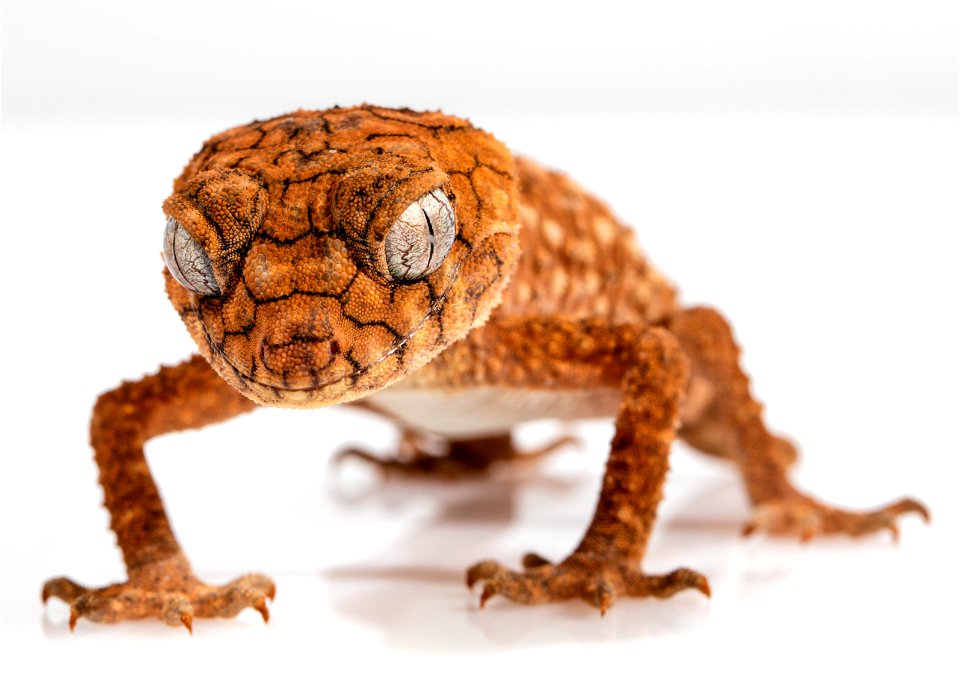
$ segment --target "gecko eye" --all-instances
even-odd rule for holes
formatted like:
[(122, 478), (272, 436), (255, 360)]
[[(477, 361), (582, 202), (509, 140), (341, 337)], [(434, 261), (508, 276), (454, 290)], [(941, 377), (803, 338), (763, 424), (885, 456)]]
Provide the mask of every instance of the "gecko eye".
[(174, 218), (168, 218), (164, 236), (164, 260), (171, 274), (182, 286), (203, 296), (220, 295), (220, 290), (215, 278), (209, 257), (193, 237)]
[(452, 248), (456, 231), (456, 223), (453, 209), (449, 200), (442, 190), (437, 189), (424, 194), (407, 208), (393, 224), (386, 237), (384, 247), (389, 274), (398, 281), (413, 281), (428, 275), (438, 268)]

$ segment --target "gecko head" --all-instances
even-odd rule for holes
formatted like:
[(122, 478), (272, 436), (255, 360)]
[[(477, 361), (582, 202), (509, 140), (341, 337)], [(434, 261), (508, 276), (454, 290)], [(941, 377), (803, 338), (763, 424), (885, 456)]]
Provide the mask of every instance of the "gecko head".
[(383, 388), (414, 371), (485, 320), (497, 303), (519, 256), (516, 177), (512, 156), (501, 143), (464, 120), (440, 114), (362, 107), (315, 112), (303, 111), (231, 129), (210, 139), (188, 164), (163, 207), (167, 217), (164, 235), (167, 293), (206, 359), (229, 384), (256, 402), (269, 405), (311, 407), (349, 401)]

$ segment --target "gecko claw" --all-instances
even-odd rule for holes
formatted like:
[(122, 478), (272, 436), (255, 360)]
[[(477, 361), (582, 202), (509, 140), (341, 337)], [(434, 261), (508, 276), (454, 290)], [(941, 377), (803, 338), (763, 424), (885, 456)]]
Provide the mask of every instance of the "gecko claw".
[(712, 591), (707, 578), (705, 577), (701, 577), (694, 587), (697, 590), (707, 598), (712, 598)]
[(193, 632), (192, 625), (192, 621), (193, 619), (192, 614), (187, 613), (183, 613), (180, 617), (181, 623), (185, 626), (189, 633), (192, 637)]
[(483, 591), (481, 595), (479, 603), (480, 609), (484, 609), (485, 606), (489, 599), (496, 595), (497, 591), (492, 583), (487, 583), (484, 587)]
[(253, 604), (253, 608), (260, 613), (265, 624), (269, 622), (270, 615), (266, 600), (266, 596), (261, 596), (258, 601)]
[(58, 597), (69, 603), (73, 603), (78, 598), (88, 591), (87, 589), (66, 577), (58, 577), (48, 580), (44, 585), (42, 591), (42, 601), (45, 605), (51, 597)]
[(902, 514), (911, 513), (915, 513), (920, 515), (926, 524), (931, 523), (931, 516), (927, 507), (919, 501), (913, 498), (905, 498), (885, 508), (885, 512), (894, 517)]
[(598, 582), (593, 601), (595, 605), (599, 610), (602, 619), (604, 617), (608, 609), (612, 606), (615, 595), (615, 590), (613, 586), (605, 580)]

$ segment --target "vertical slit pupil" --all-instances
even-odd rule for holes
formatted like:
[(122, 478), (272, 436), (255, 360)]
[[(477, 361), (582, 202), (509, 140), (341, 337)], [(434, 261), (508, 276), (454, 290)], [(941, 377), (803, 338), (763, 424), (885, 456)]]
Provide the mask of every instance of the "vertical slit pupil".
[(427, 265), (429, 266), (432, 262), (434, 254), (436, 239), (431, 221), (427, 211), (423, 208), (421, 208), (422, 211), (426, 220), (429, 234), (429, 253)]

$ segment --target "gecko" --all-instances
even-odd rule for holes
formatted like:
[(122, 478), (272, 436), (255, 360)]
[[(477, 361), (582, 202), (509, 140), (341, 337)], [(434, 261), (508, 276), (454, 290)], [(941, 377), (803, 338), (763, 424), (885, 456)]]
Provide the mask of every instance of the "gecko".
[(564, 437), (538, 451), (520, 451), (510, 435), (515, 425), (538, 418), (610, 418), (616, 421), (596, 508), (579, 544), (561, 561), (527, 553), (518, 569), (487, 559), (466, 570), (466, 583), (482, 585), (481, 606), (496, 595), (524, 605), (580, 598), (605, 614), (617, 597), (668, 597), (688, 588), (710, 596), (708, 579), (690, 567), (654, 574), (642, 569), (675, 438), (736, 466), (753, 510), (743, 530), (808, 539), (829, 534), (860, 536), (896, 528), (899, 516), (912, 512), (929, 519), (925, 505), (909, 497), (865, 513), (841, 510), (796, 489), (788, 475), (798, 453), (791, 440), (770, 432), (740, 361), (740, 349), (729, 324), (714, 307), (682, 305), (675, 287), (650, 263), (631, 230), (604, 203), (565, 175), (510, 152), (500, 141), (466, 120), (442, 113), (363, 106), (293, 113), (233, 128), (210, 138), (183, 170), (164, 204), (163, 244), (165, 291), (199, 349), (198, 355), (100, 395), (93, 410), (89, 435), (108, 512), (127, 571), (127, 581), (92, 589), (63, 576), (46, 581), (41, 596), (69, 603), (71, 631), (79, 619), (111, 623), (147, 617), (192, 630), (194, 618), (230, 617), (252, 607), (267, 620), (276, 585), (263, 574), (248, 574), (220, 586), (197, 578), (171, 527), (144, 455), (144, 443), (157, 436), (220, 422), (262, 406), (317, 408), (339, 404), (379, 413), (401, 428), (395, 454), (381, 456), (356, 449), (349, 454), (391, 471), (414, 475), (483, 475), (496, 465), (539, 456), (567, 442)]

